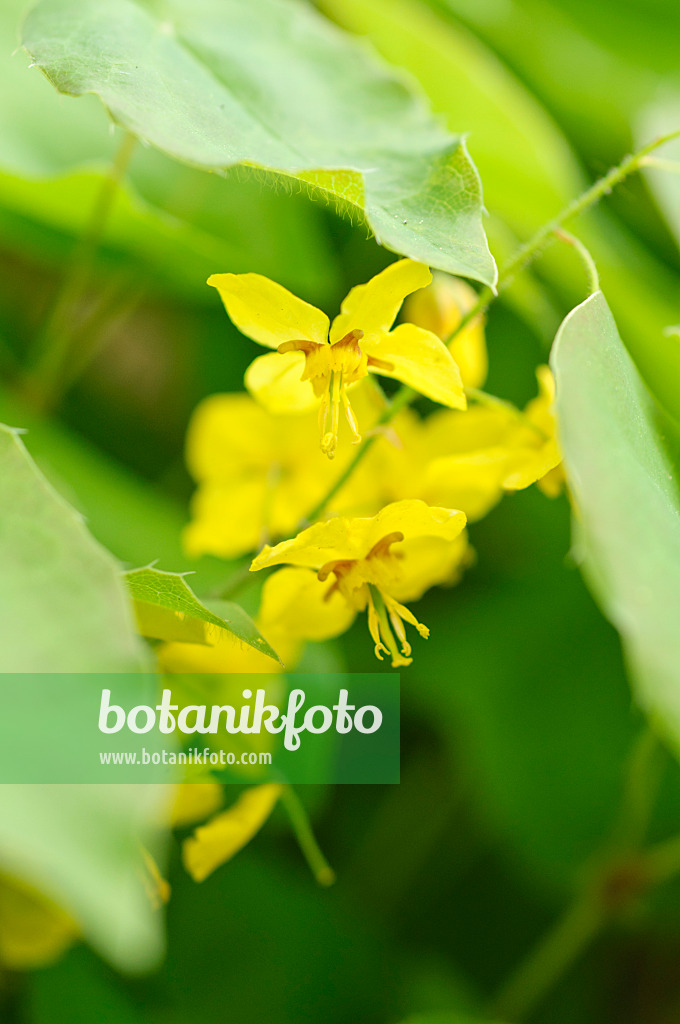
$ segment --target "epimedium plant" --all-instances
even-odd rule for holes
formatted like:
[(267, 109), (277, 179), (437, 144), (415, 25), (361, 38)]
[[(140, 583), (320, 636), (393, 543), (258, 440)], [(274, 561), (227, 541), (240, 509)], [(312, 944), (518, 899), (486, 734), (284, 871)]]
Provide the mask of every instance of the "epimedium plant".
[[(87, 285), (89, 266), (137, 139), (181, 161), (214, 173), (235, 165), (259, 168), (267, 180), (294, 179), (365, 223), (380, 243), (400, 257), (369, 282), (355, 282), (332, 325), (325, 313), (260, 274), (216, 268), (211, 280), (237, 329), (272, 352), (254, 359), (244, 376), (248, 394), (215, 395), (198, 408), (189, 430), (188, 462), (198, 487), (184, 539), (188, 552), (249, 560), (221, 584), (219, 601), (197, 597), (183, 576), (151, 567), (123, 573), (35, 471), (16, 433), (5, 431), (0, 453), (13, 529), (6, 537), (8, 564), (23, 564), (35, 543), (27, 525), (44, 537), (58, 531), (85, 584), (77, 598), (88, 610), (61, 663), (60, 622), (75, 621), (69, 606), (45, 608), (18, 571), (3, 596), (17, 618), (39, 622), (35, 657), (50, 670), (148, 664), (150, 656), (134, 632), (158, 642), (158, 664), (163, 671), (259, 671), (274, 676), (298, 663), (306, 643), (340, 635), (364, 611), (377, 657), (406, 668), (414, 654), (409, 630), (427, 639), (428, 629), (408, 607), (433, 586), (457, 583), (474, 558), (465, 525), (483, 517), (507, 492), (537, 484), (552, 497), (566, 485), (576, 512), (575, 549), (603, 609), (622, 635), (638, 700), (676, 752), (680, 749), (678, 619), (680, 559), (677, 422), (643, 383), (617, 332), (588, 249), (563, 227), (645, 164), (669, 137), (660, 137), (625, 160), (548, 221), (497, 271), (484, 234), (481, 182), (462, 136), (446, 132), (402, 79), (306, 5), (280, 0), (148, 4), (132, 0), (40, 0), (23, 24), (23, 46), (54, 86), (69, 96), (96, 93), (124, 134), (110, 174), (103, 182), (80, 251), (21, 386), (28, 401), (49, 408), (91, 354), (69, 327), (69, 311)], [(550, 367), (538, 367), (539, 393), (524, 410), (485, 392), (484, 317), (494, 301), (554, 239), (572, 247), (583, 263), (591, 295), (564, 320), (552, 350)], [(224, 812), (218, 786), (190, 785), (169, 817), (171, 823), (204, 821), (184, 844), (184, 866), (200, 882), (251, 839), (281, 798), (319, 882), (333, 879), (290, 787), (256, 786)], [(560, 924), (501, 994), (496, 1014), (512, 1019), (526, 1012), (618, 907), (606, 902), (610, 884), (620, 867), (617, 850)], [(90, 895), (50, 875), (47, 835), (41, 837), (46, 856), (29, 880), (71, 911), (91, 939), (122, 968), (131, 960), (102, 940), (102, 922), (112, 908), (82, 910)], [(672, 874), (672, 848), (642, 850), (643, 833), (627, 838), (650, 885)], [(136, 902), (127, 922), (140, 946), (158, 950), (158, 929)], [(266, 574), (254, 621), (234, 601), (250, 571)], [(41, 572), (57, 587), (64, 566), (41, 565)], [(28, 667), (12, 647), (3, 669)], [(128, 850), (116, 870), (136, 871), (136, 858)], [(38, 500), (45, 516), (30, 523), (24, 512)], [(396, 379), (400, 389), (384, 392), (374, 377)], [(17, 851), (4, 868), (16, 870)]]

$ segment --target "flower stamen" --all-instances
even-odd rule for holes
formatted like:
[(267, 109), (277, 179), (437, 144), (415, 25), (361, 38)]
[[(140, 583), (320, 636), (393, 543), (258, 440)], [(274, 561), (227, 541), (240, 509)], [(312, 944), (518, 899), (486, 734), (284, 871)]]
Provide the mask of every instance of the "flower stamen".
[(368, 621), (369, 631), (374, 643), (374, 652), (379, 661), (383, 661), (383, 654), (390, 655), (390, 650), (382, 641), (380, 633), (380, 621), (378, 616), (370, 589), (369, 588), (368, 607)]
[[(408, 656), (411, 652), (410, 646), (406, 641), (403, 625), (399, 622), (399, 629), (403, 638), (401, 654), (388, 620), (389, 599), (374, 585), (369, 584), (369, 627), (372, 637), (376, 643), (375, 652), (376, 656), (382, 661), (381, 652), (390, 653), (392, 660), (392, 667), (409, 666), (413, 660)], [(375, 613), (374, 632), (371, 628), (371, 607)]]
[[(287, 341), (278, 346), (278, 353), (283, 354), (294, 351), (301, 351), (306, 359), (300, 381), (310, 381), (317, 397), (322, 397), (319, 412), (319, 426), (322, 450), (330, 460), (334, 458), (338, 440), (340, 406), (342, 405), (352, 436), (352, 444), (361, 443), (357, 420), (346, 392), (347, 387), (367, 376), (369, 361), (359, 345), (363, 332), (355, 328), (339, 340), (331, 344), (322, 344), (303, 339)], [(330, 412), (330, 429), (328, 421)]]

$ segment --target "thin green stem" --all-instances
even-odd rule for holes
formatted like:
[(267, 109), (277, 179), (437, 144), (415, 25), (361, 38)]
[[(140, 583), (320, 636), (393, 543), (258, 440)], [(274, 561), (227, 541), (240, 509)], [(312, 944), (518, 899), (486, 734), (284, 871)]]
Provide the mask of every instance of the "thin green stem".
[(513, 257), (501, 268), (497, 292), (487, 286), (480, 292), (478, 300), (463, 318), (449, 339), (449, 343), (474, 318), (485, 311), (492, 300), (513, 282), (515, 275), (536, 259), (563, 225), (584, 212), (629, 176), (645, 166), (649, 154), (658, 148), (680, 136), (680, 129), (659, 137), (635, 153), (628, 156), (574, 200), (554, 218), (539, 228), (533, 236), (519, 248)]
[(655, 733), (648, 725), (642, 731), (631, 752), (627, 768), (624, 790), (618, 821), (614, 828), (611, 846), (620, 850), (640, 849), (645, 839), (665, 765), (664, 752)]
[(326, 887), (332, 885), (335, 881), (336, 876), (323, 854), (314, 835), (306, 810), (291, 785), (285, 785), (280, 798), (288, 814), (294, 832), (302, 852), (318, 884)]
[(417, 392), (406, 386), (402, 386), (393, 399), (386, 407), (372, 431), (366, 436), (358, 447), (354, 457), (348, 464), (318, 504), (305, 517), (308, 522), (313, 522), (323, 513), (332, 500), (339, 492), (380, 435), (383, 427), (387, 425), (396, 415), (400, 410), (408, 406), (417, 396)]
[(74, 336), (72, 322), (74, 309), (83, 299), (88, 289), (93, 261), (107, 225), (119, 188), (128, 166), (136, 141), (134, 134), (126, 131), (110, 169), (99, 190), (84, 233), (77, 247), (70, 269), (61, 287), (37, 345), (37, 353), (27, 389), (37, 405), (44, 407), (54, 403), (62, 392), (64, 371), (70, 360)]
[(599, 276), (596, 265), (589, 251), (583, 243), (574, 235), (560, 227), (555, 233), (557, 239), (566, 243), (574, 248), (579, 256), (584, 266), (591, 295), (600, 290)]
[[(679, 130), (658, 138), (625, 159), (574, 200), (555, 217), (544, 225), (525, 243), (521, 245), (513, 257), (501, 268), (497, 291), (487, 286), (480, 292), (476, 303), (463, 317), (447, 340), (448, 345), (461, 333), (470, 322), (485, 311), (498, 294), (511, 284), (516, 274), (539, 256), (550, 241), (562, 228), (565, 223), (581, 214), (629, 176), (641, 168), (649, 154), (662, 145), (680, 136)], [(376, 429), (360, 445), (354, 457), (326, 495), (307, 516), (308, 521), (312, 521), (321, 515), (367, 454), (379, 433), (379, 428), (386, 426), (399, 411), (412, 403), (418, 393), (407, 386), (402, 386), (379, 420)], [(591, 287), (598, 277), (593, 264), (589, 269)], [(588, 263), (592, 263), (591, 256), (587, 254)]]
[(512, 975), (497, 997), (491, 1009), (490, 1018), (511, 1022), (520, 1020), (530, 1013), (544, 996), (575, 962), (590, 944), (600, 930), (604, 919), (602, 911), (588, 898), (579, 898), (565, 913), (540, 941), (538, 945)]
[(680, 174), (680, 161), (653, 157), (649, 156), (643, 158), (640, 165), (644, 168), (650, 168), (664, 171), (669, 173)]
[(680, 834), (657, 844), (646, 851), (644, 861), (651, 883), (658, 884), (668, 881), (680, 873)]
[(528, 1015), (560, 978), (564, 976), (609, 921), (648, 886), (664, 880), (680, 871), (680, 836), (643, 853), (642, 848), (660, 779), (659, 746), (655, 734), (646, 727), (633, 748), (628, 762), (619, 813), (612, 832), (583, 875), (583, 883), (573, 902), (511, 975), (493, 1004), (492, 1015), (502, 1020), (517, 1021)]

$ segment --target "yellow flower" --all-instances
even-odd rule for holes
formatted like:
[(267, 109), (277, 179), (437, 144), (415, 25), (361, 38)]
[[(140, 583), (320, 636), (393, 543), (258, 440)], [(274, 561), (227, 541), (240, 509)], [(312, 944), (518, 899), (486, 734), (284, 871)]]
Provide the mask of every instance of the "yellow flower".
[[(243, 643), (231, 634), (223, 630), (217, 630), (210, 637), (210, 642), (205, 644), (174, 642), (162, 644), (158, 651), (159, 666), (162, 672), (191, 675), (197, 673), (216, 675), (250, 673), (259, 673), (275, 676), (281, 672), (281, 668), (268, 656)], [(299, 656), (299, 643), (269, 628), (266, 638), (273, 645), (275, 640), (279, 645), (280, 651), (275, 647), (287, 668), (293, 668)]]
[[(317, 582), (323, 586), (323, 601), (334, 601), (339, 613), (347, 617), (347, 607), (354, 613), (367, 610), (369, 629), (375, 645), (376, 656), (391, 655), (393, 666), (410, 664), (411, 647), (407, 640), (404, 623), (412, 624), (425, 639), (430, 633), (400, 601), (418, 598), (431, 585), (451, 581), (459, 570), (465, 547), (460, 537), (466, 523), (463, 512), (428, 506), (419, 500), (405, 500), (388, 505), (372, 518), (338, 517), (312, 526), (273, 548), (266, 546), (250, 566), (255, 571), (271, 565), (288, 564), (315, 571)], [(336, 594), (343, 598), (344, 604), (338, 602)]]
[[(203, 782), (184, 783), (172, 788), (172, 801), (169, 811), (169, 817), (171, 828), (181, 828), (203, 820), (215, 812), (223, 805), (223, 787), (218, 783), (212, 780)], [(209, 778), (208, 774), (204, 773), (202, 777)]]
[(555, 437), (555, 420), (552, 408), (554, 389), (549, 367), (538, 367), (540, 393), (522, 412), (509, 403), (492, 401), (488, 404), (475, 404), (463, 413), (451, 410), (438, 410), (423, 421), (413, 410), (404, 410), (393, 422), (394, 444), (379, 442), (380, 466), (380, 488), (393, 500), (405, 497), (417, 497), (429, 504), (461, 509), (470, 521), (478, 520), (488, 513), (506, 491), (524, 488), (535, 482), (549, 497), (560, 493), (564, 479), (560, 461), (561, 457)]
[(281, 793), (282, 785), (264, 784), (246, 790), (237, 800), (234, 805), (195, 830), (194, 835), (185, 841), (182, 852), (185, 868), (196, 882), (202, 882), (217, 868), (230, 859), (250, 841), (269, 817)]
[[(407, 321), (431, 331), (446, 343), (463, 318), (476, 304), (478, 297), (474, 289), (460, 279), (436, 271), (430, 285), (409, 296), (404, 304), (403, 315)], [(488, 361), (484, 330), (486, 318), (480, 313), (466, 325), (447, 346), (459, 368), (464, 387), (479, 388), (483, 386), (488, 370)]]
[(378, 468), (381, 488), (390, 501), (415, 496), (428, 504), (459, 509), (464, 512), (469, 521), (475, 521), (487, 514), (503, 495), (503, 481), (507, 471), (508, 439), (516, 428), (516, 416), (504, 408), (473, 405), (465, 412), (438, 410), (424, 420), (412, 410), (404, 410), (394, 419), (392, 444), (382, 438), (374, 447), (376, 456), (380, 456)]
[(3, 876), (0, 880), (0, 963), (5, 970), (26, 970), (46, 966), (59, 958), (78, 936), (78, 929), (75, 923), (62, 909), (42, 895), (23, 883)]
[[(318, 450), (314, 434), (315, 416), (310, 414), (274, 417), (245, 393), (213, 395), (202, 402), (193, 415), (187, 437), (187, 461), (190, 472), (199, 485), (191, 506), (192, 518), (184, 533), (184, 543), (189, 555), (213, 554), (226, 559), (257, 549), (268, 538), (290, 535), (304, 517), (323, 497), (351, 457), (349, 449), (334, 465), (317, 458)], [(366, 461), (334, 498), (330, 510), (370, 515), (379, 508), (381, 503), (370, 461)], [(360, 385), (355, 389), (355, 406), (369, 426), (377, 420), (385, 404), (376, 387)]]
[(556, 421), (553, 408), (555, 392), (554, 380), (549, 366), (538, 366), (537, 373), (540, 394), (526, 406), (523, 414), (524, 424), (520, 425), (512, 438), (507, 470), (503, 483), (505, 490), (517, 490), (526, 488), (535, 482), (548, 497), (555, 497), (561, 493), (565, 479), (561, 463), (562, 459), (556, 436)]
[(346, 391), (370, 372), (394, 378), (438, 402), (453, 408), (465, 408), (466, 402), (458, 366), (442, 341), (433, 332), (406, 322), (391, 330), (405, 296), (431, 282), (431, 274), (425, 265), (406, 259), (393, 263), (367, 283), (353, 288), (342, 303), (341, 312), (331, 324), (326, 314), (288, 292), (285, 288), (258, 274), (213, 274), (207, 283), (217, 288), (233, 322), (244, 334), (265, 347), (277, 349), (277, 353), (259, 357), (250, 365), (244, 380), (249, 391), (273, 414), (307, 411), (320, 404), (319, 417), (322, 450), (332, 459), (337, 445), (341, 406), (356, 444), (361, 440), (357, 420)]

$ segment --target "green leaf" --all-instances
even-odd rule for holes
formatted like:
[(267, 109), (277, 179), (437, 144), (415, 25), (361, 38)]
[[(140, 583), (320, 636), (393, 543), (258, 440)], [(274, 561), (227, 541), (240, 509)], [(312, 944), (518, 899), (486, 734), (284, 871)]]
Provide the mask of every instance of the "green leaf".
[(498, 215), (521, 237), (541, 226), (580, 190), (584, 178), (564, 136), (538, 102), (497, 58), (469, 33), (430, 10), (417, 0), (321, 0), (321, 8), (349, 30), (368, 35), (384, 58), (414, 74), (424, 88), (435, 111), (443, 115), (448, 124), (463, 123), (471, 132), (470, 139), (484, 184), (485, 202), (491, 213)]
[[(0, 476), (4, 493), (0, 517), (0, 672), (130, 672), (146, 667), (142, 647), (134, 631), (130, 605), (116, 562), (89, 534), (81, 516), (68, 505), (37, 470), (16, 431), (0, 425)], [(150, 840), (157, 796), (146, 787), (32, 786), (0, 786), (0, 863), (3, 871), (28, 881), (70, 912), (94, 946), (121, 968), (138, 971), (156, 962), (161, 950), (160, 921), (152, 909), (140, 877), (139, 841)], [(0, 744), (3, 729), (16, 729), (16, 722), (0, 722)]]
[[(280, 252), (287, 251), (283, 284), (296, 291), (305, 289), (312, 302), (323, 303), (333, 296), (337, 267), (328, 240), (323, 236), (324, 212), (304, 195), (292, 196), (263, 189), (256, 172), (236, 171), (226, 179), (175, 162), (158, 151), (140, 146), (133, 156), (126, 182), (121, 186), (98, 256), (98, 264), (109, 270), (123, 261), (130, 278), (147, 281), (152, 288), (169, 287), (207, 305), (214, 298), (204, 282), (217, 267), (246, 272), (252, 270), (272, 277), (281, 272)], [(37, 69), (28, 69), (24, 54), (17, 47), (17, 23), (27, 7), (25, 0), (8, 0), (0, 6), (0, 50), (8, 56), (0, 62), (0, 93), (13, 96), (13, 103), (0, 106), (0, 232), (3, 238), (42, 265), (49, 263), (63, 271), (63, 259), (71, 256), (74, 242), (85, 230), (95, 198), (120, 141), (99, 101), (92, 95), (76, 103), (66, 103)]]
[[(368, 36), (382, 55), (418, 78), (436, 111), (450, 124), (466, 126), (484, 184), (485, 201), (492, 217), (500, 217), (522, 240), (562, 209), (587, 186), (580, 164), (563, 131), (519, 77), (499, 61), (496, 51), (487, 47), (452, 17), (439, 16), (418, 0), (321, 0), (321, 5), (345, 27)], [(616, 316), (625, 331), (626, 343), (643, 375), (668, 410), (680, 421), (680, 346), (660, 333), (667, 324), (677, 322), (677, 276), (614, 217), (602, 204), (574, 222), (573, 229), (593, 254)], [(579, 302), (584, 289), (582, 269), (566, 247), (555, 245), (541, 256), (540, 275), (572, 306)], [(485, 22), (501, 16), (513, 23), (512, 32), (517, 31), (512, 5), (472, 3), (466, 4)], [(524, 48), (514, 64), (524, 70), (527, 34), (523, 36)], [(610, 93), (620, 88), (615, 73), (608, 84)], [(503, 255), (496, 238), (490, 233), (497, 256)], [(545, 51), (537, 49), (545, 68)], [(547, 317), (541, 312), (538, 327), (542, 326)], [(598, 92), (589, 81), (590, 94)], [(449, 0), (442, 0), (443, 6), (453, 6)]]
[(678, 437), (676, 428), (665, 420), (641, 380), (618, 335), (617, 328), (602, 293), (595, 293), (565, 319), (556, 339), (552, 357), (557, 386), (557, 407), (562, 448), (577, 512), (577, 552), (584, 561), (585, 571), (604, 611), (621, 634), (638, 701), (680, 754), (680, 501), (678, 486)]
[(195, 643), (210, 643), (210, 627), (227, 631), (252, 648), (280, 662), (276, 653), (262, 636), (252, 620), (239, 605), (229, 602), (215, 602), (212, 607), (218, 607), (220, 614), (216, 614), (198, 599), (187, 583), (184, 575), (160, 570), (150, 566), (126, 572), (124, 578), (134, 600), (139, 629), (142, 635), (162, 640)]
[(405, 83), (366, 52), (366, 48), (340, 32), (307, 6), (290, 0), (204, 0), (200, 3), (174, 0), (159, 7), (126, 0), (44, 0), (27, 16), (22, 44), (58, 90), (71, 95), (97, 93), (115, 120), (139, 137), (180, 160), (216, 172), (241, 162), (305, 181), (330, 197), (361, 211), (382, 245), (437, 267), (493, 284), (497, 273), (481, 225), (482, 200), (478, 177), (461, 136), (444, 132)]
[[(156, 559), (177, 565), (182, 570), (193, 569), (197, 564), (188, 560), (182, 551), (181, 532), (186, 519), (184, 509), (140, 479), (128, 469), (59, 423), (39, 416), (7, 391), (0, 390), (0, 420), (22, 423), (27, 430), (32, 455), (40, 470), (54, 487), (83, 515), (93, 536), (120, 560), (133, 565)], [(202, 587), (209, 588), (225, 580), (225, 561), (206, 558), (200, 560), (199, 567)]]
[(0, 518), (0, 672), (31, 671), (35, 672), (84, 671), (94, 670), (116, 672), (141, 670), (144, 666), (142, 649), (134, 631), (130, 608), (115, 560), (90, 535), (81, 516), (68, 505), (37, 470), (17, 432), (0, 425), (0, 477), (4, 493)]

